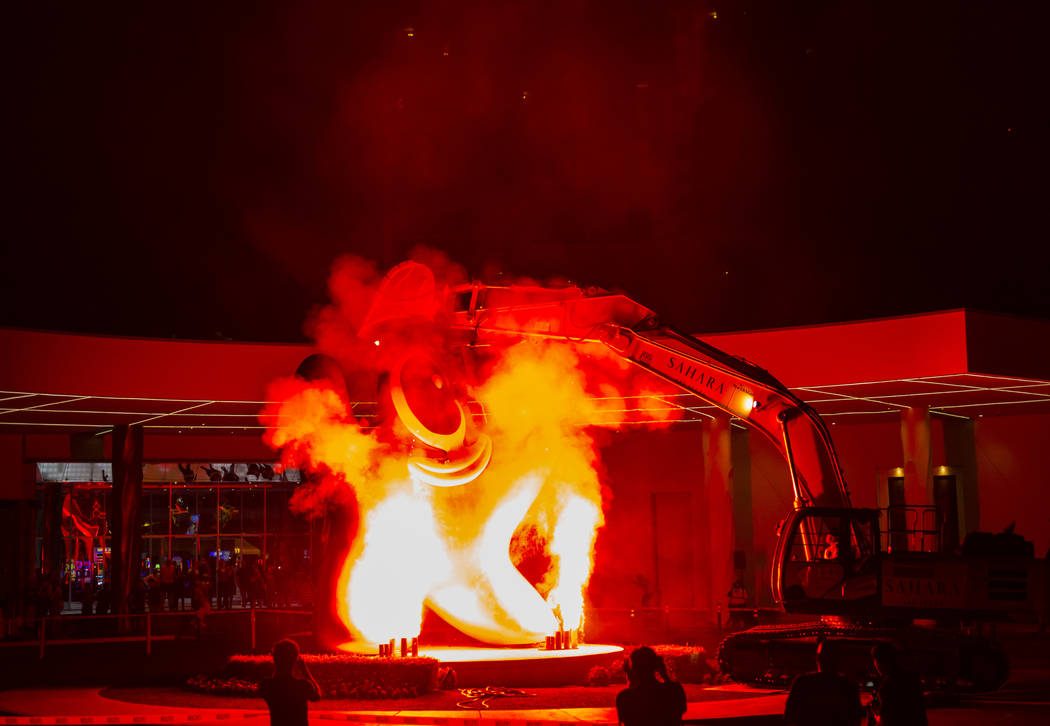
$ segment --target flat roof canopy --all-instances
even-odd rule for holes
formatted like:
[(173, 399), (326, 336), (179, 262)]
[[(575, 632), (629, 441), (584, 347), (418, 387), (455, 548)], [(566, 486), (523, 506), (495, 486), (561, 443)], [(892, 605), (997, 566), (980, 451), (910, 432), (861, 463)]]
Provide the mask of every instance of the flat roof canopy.
[[(764, 367), (830, 421), (882, 420), (907, 407), (926, 406), (937, 415), (968, 418), (1019, 413), (1050, 413), (1050, 323), (965, 310), (958, 310), (866, 321), (698, 336), (715, 346)], [(269, 381), (294, 373), (300, 362), (314, 351), (311, 346), (139, 339), (2, 329), (0, 339), (0, 431), (69, 432), (102, 431), (116, 424), (137, 424), (166, 433), (177, 431), (257, 434), (264, 428), (258, 417)], [(636, 409), (667, 409), (667, 420), (702, 421), (715, 409), (684, 391), (643, 401), (625, 399), (622, 408), (594, 423), (642, 423)], [(374, 414), (374, 402), (357, 402), (354, 414), (366, 418)], [(473, 405), (473, 414), (484, 415), (479, 404)]]

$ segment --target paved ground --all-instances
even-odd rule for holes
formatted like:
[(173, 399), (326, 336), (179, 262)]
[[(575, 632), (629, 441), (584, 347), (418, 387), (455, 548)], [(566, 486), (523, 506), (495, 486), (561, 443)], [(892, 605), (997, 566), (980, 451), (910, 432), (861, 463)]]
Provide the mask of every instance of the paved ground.
[[(267, 724), (267, 719), (259, 701), (202, 696), (175, 689), (64, 688), (52, 687), (0, 691), (0, 726), (50, 726), (54, 724), (200, 724)], [(371, 723), (428, 723), (446, 726), (489, 723), (546, 724), (612, 723), (616, 718), (611, 705), (617, 686), (604, 689), (531, 689), (542, 692), (543, 700), (519, 699), (498, 704), (510, 708), (470, 711), (455, 708), (456, 693), (439, 694), (420, 711), (421, 701), (412, 710), (387, 702), (322, 701), (310, 715), (313, 726), (340, 721)], [(1014, 663), (1010, 681), (996, 694), (932, 702), (928, 711), (931, 726), (985, 726), (1044, 726), (1050, 723), (1050, 634), (1021, 630), (1000, 633)], [(688, 686), (690, 704), (686, 721), (739, 726), (754, 726), (778, 723), (785, 694), (733, 686), (709, 688)]]
[[(617, 693), (623, 688), (623, 684), (603, 687), (570, 687), (507, 689), (520, 692), (524, 695), (501, 695), (487, 699), (487, 710), (512, 710), (544, 708), (603, 708), (613, 704)], [(241, 709), (254, 707), (261, 703), (258, 699), (229, 696), (215, 696), (189, 692), (179, 687), (157, 688), (127, 688), (104, 688), (99, 694), (105, 698), (161, 706), (197, 707), (207, 709)], [(462, 710), (457, 706), (469, 698), (456, 690), (438, 691), (413, 698), (364, 700), (358, 699), (325, 699), (316, 707), (341, 711)], [(685, 683), (687, 699), (693, 703), (754, 697), (757, 692), (739, 687), (715, 688)]]
[[(265, 712), (252, 699), (235, 699), (240, 708), (231, 708), (230, 699), (215, 698), (213, 703), (198, 700), (178, 707), (169, 702), (179, 694), (173, 689), (40, 688), (0, 691), (0, 711), (13, 717), (0, 716), (0, 724), (49, 726), (53, 724), (169, 724), (192, 723), (202, 726), (243, 723), (251, 726), (267, 723)], [(361, 723), (427, 723), (445, 726), (489, 723), (546, 724), (613, 723), (616, 715), (609, 707), (534, 708), (497, 709), (469, 711), (454, 709), (410, 710), (358, 708), (349, 710), (343, 702), (325, 701), (312, 708), (310, 723), (319, 726), (337, 721), (355, 721)], [(996, 694), (931, 704), (928, 714), (931, 726), (974, 726), (992, 724), (999, 726), (1044, 726), (1050, 722), (1050, 669), (1019, 669), (1004, 689)], [(697, 723), (737, 724), (744, 726), (778, 723), (785, 694), (730, 686), (706, 690), (702, 700), (692, 700), (685, 720)], [(101, 695), (108, 690), (110, 696), (119, 691), (120, 699)], [(127, 700), (136, 695), (138, 702)]]
[(1050, 723), (1050, 652), (1038, 659), (1042, 661), (1014, 669), (1010, 681), (999, 691), (993, 694), (961, 698), (954, 702), (933, 703), (927, 712), (931, 726), (953, 725), (970, 726), (993, 724), (997, 726), (1044, 726)]
[[(13, 715), (38, 717), (10, 721), (0, 716), (0, 724), (52, 724), (57, 716), (67, 723), (193, 723), (202, 724), (239, 722), (264, 716), (260, 702), (253, 699), (237, 699), (238, 708), (231, 707), (230, 700), (201, 696), (183, 706), (171, 705), (172, 689), (120, 689), (120, 699), (106, 697), (107, 689), (112, 696), (116, 689), (68, 688), (64, 689), (20, 689), (0, 692), (0, 711)], [(447, 724), (491, 722), (520, 723), (615, 723), (615, 713), (611, 707), (527, 708), (457, 709), (407, 710), (362, 708), (348, 709), (338, 707), (348, 705), (335, 700), (311, 705), (311, 724), (327, 724), (334, 720), (351, 720), (380, 723), (424, 723)], [(783, 708), (784, 694), (730, 686), (693, 690), (686, 720), (717, 721), (779, 714)], [(560, 689), (540, 689), (547, 704)], [(609, 689), (607, 704), (614, 696), (615, 689)], [(569, 691), (590, 691), (594, 689), (563, 689)], [(87, 722), (82, 719), (89, 716), (97, 717)], [(43, 722), (39, 717), (53, 717)]]

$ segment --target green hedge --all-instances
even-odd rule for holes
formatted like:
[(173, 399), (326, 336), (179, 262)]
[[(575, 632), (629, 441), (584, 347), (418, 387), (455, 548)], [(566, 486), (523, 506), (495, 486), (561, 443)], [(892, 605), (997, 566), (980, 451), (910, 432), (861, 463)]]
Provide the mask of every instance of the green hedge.
[[(704, 648), (697, 646), (665, 645), (654, 645), (653, 650), (665, 661), (670, 675), (677, 681), (683, 683), (718, 683), (724, 680), (714, 661), (709, 658)], [(595, 666), (588, 674), (588, 685), (597, 686), (626, 683), (624, 664), (633, 647), (627, 646), (625, 658), (617, 660), (607, 666)]]
[[(302, 658), (319, 684), (323, 697), (365, 699), (402, 698), (413, 697), (436, 690), (438, 681), (438, 660), (428, 657), (406, 658), (384, 658), (345, 654), (303, 654)], [(197, 676), (186, 683), (192, 690), (219, 695), (256, 696), (257, 683), (273, 674), (273, 661), (270, 655), (236, 655), (230, 657), (223, 672), (215, 677)]]
[(210, 677), (200, 674), (189, 679), (186, 685), (190, 690), (211, 695), (250, 697), (258, 697), (258, 683), (234, 678), (226, 678), (222, 676)]

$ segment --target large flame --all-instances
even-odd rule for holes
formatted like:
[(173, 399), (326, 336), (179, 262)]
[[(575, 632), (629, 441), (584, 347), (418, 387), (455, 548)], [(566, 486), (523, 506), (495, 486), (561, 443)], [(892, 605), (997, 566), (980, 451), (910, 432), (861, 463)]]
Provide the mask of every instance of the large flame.
[[(439, 364), (441, 350), (420, 350), (418, 335), (390, 335), (389, 314), (382, 321), (388, 334), (374, 342), (375, 368), (390, 372), (386, 399), (394, 413), (376, 422), (354, 419), (346, 398), (328, 382), (282, 381), (271, 389), (271, 399), (280, 402), (267, 411), (268, 443), (281, 450), (284, 463), (310, 467), (323, 482), (299, 497), (301, 507), (328, 490), (351, 487), (359, 509), (359, 529), (343, 564), (336, 589), (336, 612), (356, 640), (371, 644), (418, 635), (425, 606), (466, 634), (495, 645), (536, 643), (560, 627), (572, 630), (583, 623), (585, 589), (592, 570), (595, 538), (604, 521), (597, 449), (587, 427), (602, 415), (602, 401), (614, 392), (607, 380), (588, 383), (580, 361), (595, 354), (564, 342), (525, 342), (485, 350), (469, 376), (461, 371), (456, 376)], [(541, 550), (547, 571), (530, 582), (516, 566), (524, 541)], [(366, 317), (377, 318), (375, 305)]]

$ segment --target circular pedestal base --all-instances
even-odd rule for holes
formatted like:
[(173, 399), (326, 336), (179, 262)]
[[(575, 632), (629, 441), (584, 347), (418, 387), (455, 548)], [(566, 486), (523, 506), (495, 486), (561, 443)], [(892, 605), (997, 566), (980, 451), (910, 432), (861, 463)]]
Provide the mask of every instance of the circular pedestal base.
[[(456, 683), (460, 687), (506, 686), (511, 687), (551, 687), (586, 684), (587, 674), (595, 665), (607, 666), (622, 658), (623, 648), (615, 645), (581, 644), (577, 649), (547, 650), (533, 646), (499, 647), (420, 646), (418, 655), (435, 658), (444, 666), (452, 668), (456, 673)], [(362, 643), (346, 643), (338, 647), (346, 652), (374, 655), (376, 646)]]
[(586, 684), (587, 673), (595, 666), (607, 666), (622, 657), (623, 648), (612, 645), (584, 644), (575, 649), (549, 651), (536, 648), (430, 647), (420, 648), (420, 654), (435, 658), (455, 671), (458, 687), (506, 686), (511, 687), (550, 687)]

